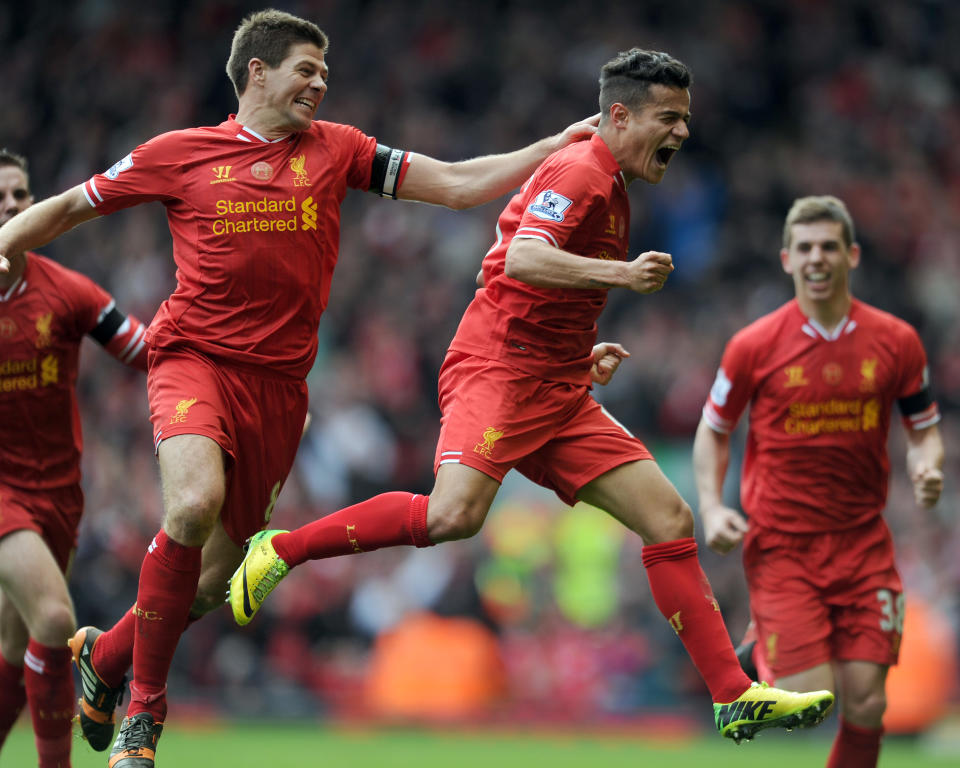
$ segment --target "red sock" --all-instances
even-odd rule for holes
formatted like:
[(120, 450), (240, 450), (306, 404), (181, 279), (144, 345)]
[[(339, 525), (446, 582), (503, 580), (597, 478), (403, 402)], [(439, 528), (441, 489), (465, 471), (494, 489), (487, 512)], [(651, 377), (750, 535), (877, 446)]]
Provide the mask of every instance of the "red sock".
[(655, 602), (676, 632), (708, 687), (714, 702), (727, 703), (736, 699), (750, 686), (751, 681), (744, 673), (737, 659), (724, 622), (708, 581), (698, 562), (696, 541), (692, 537), (645, 546), (642, 551), (642, 558)]
[[(104, 632), (95, 642), (92, 657), (94, 670), (103, 682), (112, 687), (117, 687), (121, 685), (127, 672), (132, 665), (136, 617), (135, 606), (126, 612), (110, 630)], [(190, 615), (187, 620), (186, 628), (202, 617)]]
[(3, 744), (9, 732), (26, 702), (26, 694), (24, 684), (24, 672), (22, 667), (10, 663), (0, 655), (0, 747)]
[(826, 768), (873, 768), (877, 766), (883, 729), (870, 729), (849, 724), (841, 716), (840, 725), (829, 758)]
[(32, 717), (40, 768), (69, 768), (75, 697), (71, 664), (71, 650), (67, 647), (57, 648), (41, 645), (31, 638), (25, 652), (23, 675), (27, 699)]
[(166, 714), (166, 682), (171, 661), (183, 630), (197, 590), (201, 565), (201, 547), (186, 547), (171, 539), (161, 530), (155, 537), (148, 550), (141, 568), (135, 618), (135, 640), (133, 652), (133, 678), (130, 685), (131, 698), (127, 714), (131, 716), (143, 712), (149, 712), (157, 722), (162, 722)]
[(426, 529), (428, 496), (403, 492), (389, 492), (340, 510), (286, 534), (279, 534), (272, 539), (272, 543), (279, 556), (291, 567), (309, 560), (375, 550), (379, 548), (402, 545), (422, 547), (431, 546)]
[(99, 636), (94, 644), (91, 660), (94, 670), (103, 682), (112, 687), (119, 687), (132, 663), (136, 621), (135, 608), (130, 608), (114, 626)]

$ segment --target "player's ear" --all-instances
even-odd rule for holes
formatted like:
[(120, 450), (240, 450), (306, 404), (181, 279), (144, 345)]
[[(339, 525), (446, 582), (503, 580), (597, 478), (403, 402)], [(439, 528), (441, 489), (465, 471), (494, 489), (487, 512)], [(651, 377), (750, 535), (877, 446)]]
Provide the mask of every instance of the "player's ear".
[(780, 252), (780, 258), (782, 267), (784, 272), (788, 274), (792, 274), (793, 270), (792, 266), (789, 260), (789, 250), (784, 248)]
[(248, 81), (262, 84), (265, 76), (265, 71), (266, 65), (260, 58), (251, 58), (248, 62)]
[(609, 110), (609, 115), (613, 123), (616, 127), (621, 128), (625, 126), (629, 120), (630, 113), (626, 106), (618, 102), (613, 104), (612, 104)]
[(849, 268), (852, 269), (856, 268), (860, 264), (861, 249), (858, 243), (854, 242), (850, 247), (848, 253), (848, 258)]

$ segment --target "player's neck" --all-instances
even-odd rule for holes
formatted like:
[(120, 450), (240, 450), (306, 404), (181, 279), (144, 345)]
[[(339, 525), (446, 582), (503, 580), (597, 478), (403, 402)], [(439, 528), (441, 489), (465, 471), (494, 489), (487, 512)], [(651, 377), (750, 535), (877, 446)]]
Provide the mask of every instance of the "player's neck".
[(267, 109), (260, 109), (241, 104), (234, 120), (268, 141), (272, 141), (286, 137), (292, 133), (289, 126), (279, 126), (270, 118), (272, 113)]
[(22, 276), (25, 271), (26, 261), (26, 257), (25, 253), (20, 253), (7, 256), (10, 263), (10, 268), (8, 272), (4, 273), (0, 273), (0, 291), (4, 291), (17, 282)]
[(825, 301), (815, 301), (803, 296), (797, 296), (798, 303), (804, 315), (818, 324), (827, 331), (833, 331), (849, 315), (852, 304), (852, 297), (848, 292), (833, 299)]

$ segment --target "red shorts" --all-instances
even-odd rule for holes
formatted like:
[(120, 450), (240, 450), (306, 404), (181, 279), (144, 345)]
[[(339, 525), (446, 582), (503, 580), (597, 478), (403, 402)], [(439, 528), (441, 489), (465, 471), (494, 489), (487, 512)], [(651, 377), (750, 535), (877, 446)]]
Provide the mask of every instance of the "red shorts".
[(831, 661), (867, 661), (889, 666), (897, 662), (903, 627), (903, 587), (895, 565), (893, 544), (885, 521), (881, 517), (852, 529), (812, 534), (792, 534), (754, 528), (748, 533), (744, 553), (744, 565), (750, 593), (751, 611), (764, 659), (777, 679)]
[(434, 465), (435, 472), (444, 463), (459, 463), (475, 468), (500, 482), (512, 467), (536, 483), (552, 490), (567, 504), (575, 505), (577, 492), (585, 485), (611, 469), (633, 460), (649, 460), (653, 457), (643, 444), (610, 416), (591, 396), (588, 387), (542, 380), (503, 363), (456, 352), (449, 352), (441, 369), (439, 380), (441, 428)]
[(79, 484), (51, 489), (24, 489), (0, 484), (0, 538), (19, 530), (32, 530), (39, 534), (48, 546), (61, 570), (65, 573), (72, 551), (76, 548), (78, 530), (83, 510), (83, 495)]
[(219, 363), (191, 350), (159, 348), (149, 352), (148, 393), (156, 448), (163, 439), (182, 434), (204, 435), (216, 441), (230, 458), (226, 473), (227, 491), (221, 515), (224, 530), (238, 546), (268, 524), (278, 494), (292, 466), (301, 436), (308, 403), (307, 386), (303, 380), (265, 376), (246, 368)]

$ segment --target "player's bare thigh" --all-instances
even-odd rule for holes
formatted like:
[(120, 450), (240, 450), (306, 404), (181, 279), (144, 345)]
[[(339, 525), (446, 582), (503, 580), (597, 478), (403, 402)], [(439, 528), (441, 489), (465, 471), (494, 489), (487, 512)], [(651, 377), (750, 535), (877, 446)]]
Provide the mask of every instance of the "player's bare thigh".
[(224, 500), (226, 487), (223, 451), (217, 442), (203, 435), (181, 434), (163, 439), (158, 448), (158, 456), (163, 496), (164, 513), (163, 528), (167, 535), (184, 546), (202, 546), (212, 532)]
[(480, 530), (500, 485), (498, 481), (478, 470), (462, 464), (443, 464), (438, 469), (435, 484), (429, 498), (427, 517), (427, 531), (430, 541), (434, 543), (470, 537)]
[(0, 538), (0, 586), (3, 590), (5, 599), (22, 619), (32, 637), (42, 644), (57, 647), (65, 644), (75, 630), (73, 607), (64, 576), (56, 560), (44, 540), (33, 530), (24, 529), (14, 531)]
[(607, 512), (642, 537), (645, 544), (660, 543), (693, 536), (693, 520), (692, 511), (653, 459), (625, 463), (601, 475), (579, 490), (578, 498)]

